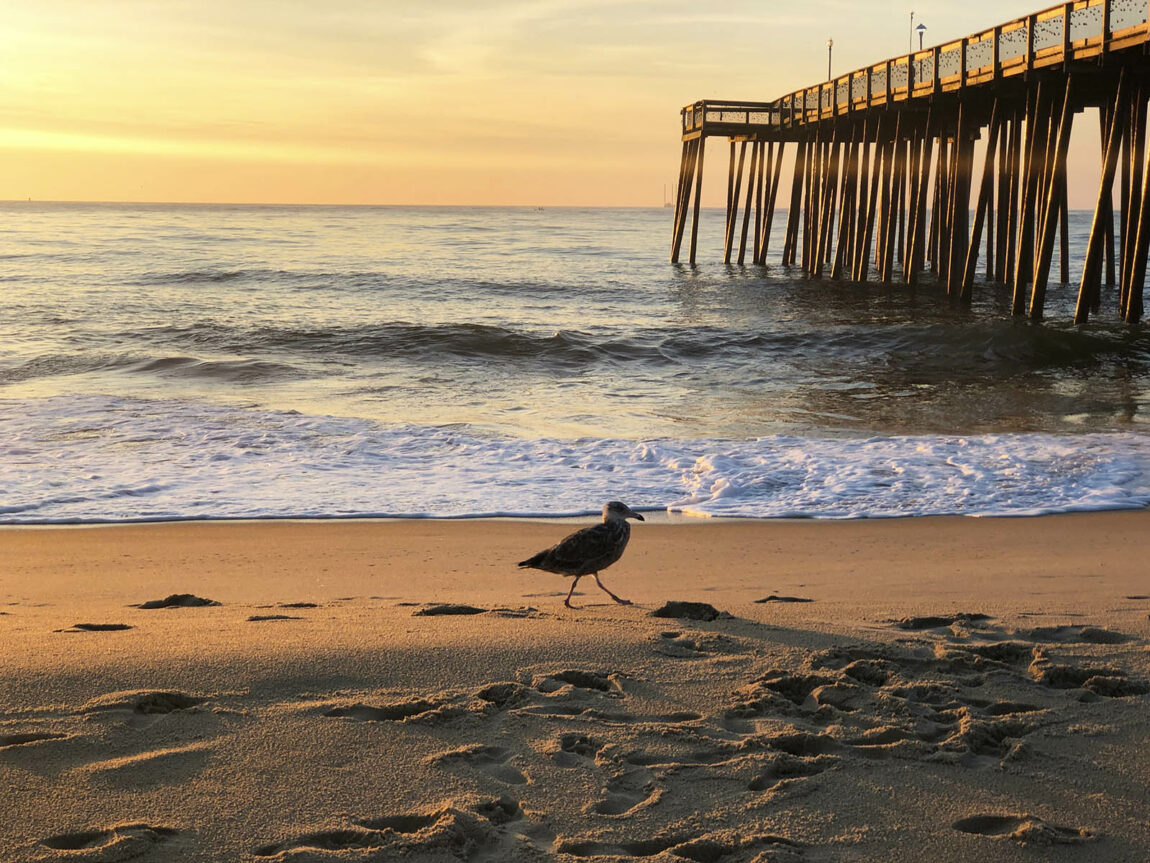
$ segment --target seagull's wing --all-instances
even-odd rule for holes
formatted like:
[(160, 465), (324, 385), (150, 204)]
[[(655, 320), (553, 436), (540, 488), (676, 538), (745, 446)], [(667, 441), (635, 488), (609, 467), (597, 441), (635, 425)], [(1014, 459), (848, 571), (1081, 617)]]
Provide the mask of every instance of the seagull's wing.
[(555, 573), (573, 576), (584, 575), (606, 568), (619, 559), (629, 539), (629, 527), (624, 521), (612, 521), (582, 529), (570, 535), (554, 546), (521, 563), (520, 566), (528, 566)]
[(610, 556), (615, 552), (618, 542), (618, 530), (612, 530), (612, 525), (601, 523), (580, 530), (563, 539), (548, 552), (548, 562), (558, 567), (577, 569), (595, 565), (597, 561)]

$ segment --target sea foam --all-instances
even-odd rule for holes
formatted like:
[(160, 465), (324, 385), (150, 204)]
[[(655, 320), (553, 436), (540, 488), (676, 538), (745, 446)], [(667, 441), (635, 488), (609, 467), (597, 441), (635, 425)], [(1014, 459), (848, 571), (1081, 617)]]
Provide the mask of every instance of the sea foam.
[(468, 426), (385, 425), (368, 420), (175, 400), (127, 399), (95, 395), (0, 401), (0, 524), (81, 523), (153, 520), (264, 518), (560, 516), (594, 513), (607, 499), (619, 498), (638, 508), (704, 516), (848, 518), (938, 515), (1007, 516), (1144, 507), (1150, 503), (1150, 436), (1135, 433), (978, 435), (972, 436), (804, 437), (779, 435), (746, 440), (670, 439), (535, 439), (489, 435)]

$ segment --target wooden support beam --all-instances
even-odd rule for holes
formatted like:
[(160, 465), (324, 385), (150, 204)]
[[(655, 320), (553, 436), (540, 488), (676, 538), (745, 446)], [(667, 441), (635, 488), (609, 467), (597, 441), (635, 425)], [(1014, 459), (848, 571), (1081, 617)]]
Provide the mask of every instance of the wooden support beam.
[(1033, 264), (1033, 237), (1040, 166), (1042, 161), (1041, 144), (1044, 140), (1042, 116), (1048, 109), (1049, 100), (1044, 93), (1044, 85), (1040, 81), (1027, 106), (1027, 142), (1023, 182), (1021, 188), (1019, 231), (1015, 259), (1012, 311), (1014, 315), (1023, 315), (1026, 311), (1025, 287), (1031, 280)]
[(886, 196), (886, 205), (881, 260), (879, 270), (880, 278), (883, 284), (890, 284), (892, 278), (898, 228), (898, 208), (899, 202), (898, 187), (902, 183), (905, 170), (905, 148), (901, 147), (902, 116), (900, 112), (895, 118), (894, 136), (888, 145), (888, 158), (889, 192)]
[(919, 177), (921, 172), (922, 150), (922, 134), (916, 124), (910, 131), (908, 138), (909, 157), (908, 162), (908, 182), (909, 196), (906, 221), (906, 243), (902, 259), (902, 276), (905, 283), (911, 283), (911, 272), (913, 268), (913, 258), (915, 249), (914, 236), (918, 211)]
[(1059, 283), (1067, 286), (1070, 282), (1069, 222), (1067, 164), (1064, 160), (1060, 170), (1059, 184), (1060, 196), (1058, 204), (1059, 212), (1059, 258), (1060, 264)]
[(1131, 146), (1135, 121), (1135, 110), (1133, 98), (1125, 106), (1128, 115), (1125, 119), (1120, 162), (1119, 189), (1119, 207), (1118, 258), (1118, 280), (1120, 286), (1125, 277), (1123, 270), (1127, 257), (1126, 253), (1127, 241), (1127, 218), (1129, 214), (1130, 194)]
[[(874, 233), (881, 170), (885, 148), (876, 142), (870, 180), (869, 199), (866, 203), (865, 217), (861, 218), (861, 230), (859, 242), (856, 248), (855, 282), (866, 283), (869, 279), (871, 243)], [(876, 141), (881, 141), (883, 124), (881, 116), (876, 127)]]
[(931, 175), (934, 137), (930, 128), (934, 109), (930, 108), (921, 137), (922, 156), (919, 161), (918, 184), (916, 196), (916, 203), (911, 235), (911, 252), (909, 256), (909, 273), (906, 280), (910, 285), (918, 284), (918, 274), (923, 269), (926, 252), (927, 228), (926, 210), (930, 177)]
[(1065, 168), (1074, 114), (1072, 104), (1075, 74), (1066, 74), (1065, 90), (1059, 105), (1060, 111), (1047, 182), (1047, 194), (1039, 236), (1029, 313), (1031, 320), (1041, 320), (1043, 316), (1046, 289), (1054, 246), (1054, 238), (1058, 223), (1059, 208), (1063, 197), (1066, 178)]
[[(1098, 307), (1098, 298), (1102, 292), (1102, 268), (1103, 246), (1106, 242), (1106, 219), (1109, 214), (1111, 235), (1114, 227), (1113, 216), (1114, 177), (1122, 149), (1122, 139), (1125, 135), (1124, 123), (1129, 115), (1126, 102), (1129, 98), (1129, 80), (1125, 69), (1120, 72), (1118, 80), (1118, 90), (1114, 96), (1114, 107), (1109, 113), (1101, 112), (1109, 121), (1110, 129), (1103, 127), (1106, 137), (1102, 155), (1102, 177), (1098, 184), (1098, 194), (1094, 208), (1094, 221), (1090, 225), (1090, 234), (1086, 246), (1086, 259), (1082, 266), (1082, 281), (1079, 285), (1078, 303), (1074, 305), (1074, 323), (1086, 323), (1092, 311)], [(1111, 259), (1113, 259), (1113, 244), (1111, 244)]]
[(816, 138), (808, 148), (805, 170), (804, 196), (804, 205), (802, 209), (802, 246), (800, 267), (809, 274), (811, 265), (813, 224), (817, 217), (818, 177), (822, 143), (816, 130)]
[(752, 142), (751, 161), (748, 169), (746, 199), (743, 210), (743, 217), (737, 263), (742, 266), (745, 260), (750, 216), (754, 199), (755, 189), (757, 183), (758, 157), (758, 142)]
[(842, 263), (840, 271), (840, 278), (845, 271), (848, 280), (853, 274), (854, 247), (857, 234), (859, 198), (861, 175), (861, 154), (865, 144), (864, 130), (866, 121), (855, 126), (856, 141), (850, 171), (850, 192), (849, 201), (842, 202), (842, 211), (840, 224), (843, 235)]
[(736, 141), (732, 138), (729, 142), (730, 157), (729, 161), (724, 230), (724, 247), (725, 263), (729, 263), (730, 247), (730, 239), (732, 232), (733, 209), (732, 205), (735, 177)]
[(842, 164), (846, 148), (844, 143), (841, 139), (837, 129), (832, 147), (830, 176), (828, 182), (829, 206), (822, 264), (831, 264), (834, 236), (834, 228), (838, 216), (839, 198), (842, 168)]
[(858, 185), (858, 153), (862, 130), (856, 127), (850, 136), (842, 178), (842, 187), (840, 196), (841, 214), (839, 220), (839, 227), (831, 278), (837, 280), (841, 278), (849, 251), (852, 220), (850, 214), (854, 212)]
[(735, 142), (731, 140), (730, 151), (730, 165), (728, 189), (726, 229), (724, 244), (724, 264), (730, 264), (734, 235), (736, 229), (742, 180), (744, 171), (747, 144), (745, 140), (740, 144), (737, 168), (735, 161), (736, 146)]
[(970, 240), (969, 233), (969, 212), (974, 156), (974, 143), (972, 131), (975, 126), (972, 115), (974, 109), (960, 102), (955, 146), (956, 154), (950, 206), (950, 246), (948, 254), (947, 279), (947, 292), (955, 298), (964, 299), (963, 280)]
[[(1115, 236), (1113, 193), (1112, 189), (1102, 202), (1102, 218), (1105, 235), (1103, 239), (1106, 265), (1106, 285), (1112, 288), (1116, 283)], [(1100, 110), (1100, 125), (1102, 157), (1105, 161), (1108, 149), (1111, 124), (1121, 115), (1112, 107), (1103, 106)], [(1096, 311), (1100, 308), (1100, 287), (1092, 299), (1090, 306), (1091, 311)]]
[(795, 160), (782, 260), (784, 266), (793, 265), (795, 258), (795, 249), (798, 238), (799, 221), (801, 213), (803, 183), (805, 179), (806, 152), (810, 145), (806, 140), (801, 140), (798, 144), (798, 150)]
[(766, 191), (766, 187), (769, 183), (769, 159), (766, 142), (757, 141), (755, 145), (757, 152), (758, 168), (755, 180), (755, 217), (752, 254), (752, 262), (755, 264), (759, 263)]
[(1126, 220), (1126, 226), (1119, 300), (1120, 313), (1124, 319), (1132, 286), (1138, 277), (1133, 266), (1138, 257), (1139, 216), (1144, 195), (1144, 172), (1142, 168), (1142, 160), (1146, 147), (1147, 107), (1145, 86), (1140, 80), (1134, 90), (1134, 100), (1131, 107), (1132, 123), (1130, 131), (1130, 179), (1129, 196), (1124, 206), (1130, 215)]
[(877, 159), (877, 147), (872, 148), (872, 144), (865, 132), (861, 145), (862, 158), (860, 163), (858, 204), (856, 210), (855, 238), (852, 244), (851, 272), (853, 281), (857, 282), (863, 280), (860, 271), (860, 257), (866, 253), (862, 251), (868, 216), (868, 202), (870, 198), (870, 188), (869, 181), (871, 170), (871, 157), (873, 148)]
[(699, 229), (702, 182), (705, 150), (705, 137), (701, 136), (698, 138), (694, 184), (694, 205), (691, 238), (689, 254), (689, 263), (694, 266), (696, 262), (698, 227)]
[[(1000, 135), (1001, 111), (999, 100), (995, 99), (992, 107), (981, 184), (975, 210), (975, 219), (964, 267), (961, 286), (961, 297), (963, 302), (970, 303), (972, 288), (984, 222), (988, 216), (992, 219), (993, 205), (992, 197), (995, 178), (994, 170), (998, 139)], [(987, 232), (989, 238), (992, 232), (992, 225)]]
[(1008, 168), (1010, 189), (1008, 203), (1008, 223), (1003, 284), (1010, 285), (1014, 284), (1018, 237), (1020, 229), (1019, 221), (1022, 192), (1025, 185), (1022, 160), (1024, 131), (1023, 126), (1024, 116), (1021, 110), (1016, 110), (1012, 123), (1011, 150)]
[(810, 183), (808, 194), (808, 205), (804, 221), (804, 253), (803, 268), (809, 275), (815, 272), (815, 260), (817, 255), (823, 208), (823, 194), (828, 161), (827, 151), (829, 144), (823, 137), (820, 130), (817, 146), (811, 154)]
[(1011, 117), (1003, 115), (1000, 129), (999, 154), (997, 162), (997, 225), (995, 233), (996, 250), (994, 271), (989, 277), (996, 283), (1003, 284), (1006, 280), (1006, 265), (1009, 223), (1011, 179), (1010, 174), (1010, 155), (1012, 147), (1013, 123)]
[[(900, 265), (904, 264), (906, 257), (907, 204), (907, 179), (909, 163), (909, 153), (910, 139), (908, 135), (904, 140), (900, 140), (897, 145), (900, 149), (901, 168), (896, 168), (896, 178), (898, 193), (897, 260)], [(910, 66), (908, 66), (908, 76), (910, 73)]]
[[(1001, 161), (998, 148), (999, 134), (995, 134), (993, 145), (995, 152), (995, 158), (991, 160), (990, 170), (991, 180), (985, 207), (985, 221), (986, 225), (985, 240), (985, 277), (988, 282), (992, 282), (994, 278), (995, 262), (996, 219), (995, 198), (995, 191), (997, 187), (995, 171), (995, 164)], [(988, 129), (988, 138), (987, 145), (988, 149), (992, 146)], [(998, 124), (1001, 128), (1002, 122), (1000, 113)], [(994, 112), (992, 109), (992, 122)]]
[(938, 156), (935, 177), (934, 195), (931, 210), (932, 215), (930, 245), (931, 273), (938, 273), (943, 263), (943, 245), (942, 238), (946, 232), (945, 220), (947, 207), (946, 202), (950, 186), (949, 177), (950, 154), (951, 148), (945, 132), (940, 130), (938, 136)]
[[(757, 263), (764, 264), (768, 252), (780, 178), (785, 146), (785, 142), (779, 141), (776, 159), (772, 170), (770, 166), (771, 153), (768, 149), (767, 160), (768, 167), (771, 171), (767, 203), (766, 214), (763, 225), (762, 240), (759, 259)], [(774, 143), (769, 146), (773, 149)]]
[(837, 197), (839, 166), (841, 155), (841, 143), (836, 129), (828, 149), (828, 156), (825, 164), (821, 214), (817, 247), (814, 264), (814, 274), (821, 277), (831, 243)]
[(678, 263), (688, 209), (689, 202), (697, 151), (698, 139), (684, 142), (679, 179), (676, 196), (676, 207), (672, 242), (671, 263)]
[[(1138, 209), (1132, 212), (1132, 217), (1137, 219), (1136, 239), (1133, 251), (1133, 258), (1129, 263), (1130, 278), (1124, 281), (1120, 310), (1122, 319), (1129, 324), (1139, 323), (1144, 310), (1144, 285), (1147, 268), (1147, 258), (1150, 253), (1150, 163), (1140, 175), (1145, 178), (1145, 182), (1139, 182), (1134, 189), (1139, 192)], [(1142, 128), (1136, 136), (1136, 151), (1139, 138), (1145, 139), (1146, 115), (1147, 111), (1145, 90), (1140, 86), (1137, 93), (1139, 123)], [(1131, 223), (1129, 230), (1133, 233), (1135, 229)], [(1150, 160), (1150, 147), (1146, 156)]]

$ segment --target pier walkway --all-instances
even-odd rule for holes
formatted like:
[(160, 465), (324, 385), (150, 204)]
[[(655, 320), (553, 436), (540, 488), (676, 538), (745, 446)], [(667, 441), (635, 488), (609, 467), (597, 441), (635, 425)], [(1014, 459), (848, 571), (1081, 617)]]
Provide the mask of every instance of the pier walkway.
[[(1147, 162), (1147, 102), (1150, 97), (1150, 4), (1145, 0), (1079, 0), (1052, 7), (964, 38), (878, 63), (767, 102), (699, 101), (682, 109), (682, 153), (671, 249), (671, 262), (678, 262), (690, 220), (689, 262), (696, 260), (703, 163), (707, 138), (726, 137), (730, 146), (724, 260), (765, 264), (787, 145), (796, 146), (781, 261), (815, 275), (890, 283), (897, 272), (910, 285), (929, 268), (957, 301), (969, 303), (984, 244), (985, 279), (1013, 287), (1013, 313), (1041, 320), (1056, 240), (1060, 247), (1061, 282), (1070, 283), (1067, 231), (1067, 159), (1074, 116), (1089, 108), (1100, 111), (1102, 166), (1093, 222), (1081, 271), (1075, 319), (1081, 323), (1100, 308), (1102, 279), (1119, 287), (1118, 315), (1128, 322), (1140, 321), (1150, 237), (1150, 166)], [(986, 140), (977, 186), (974, 141)], [(1119, 198), (1117, 226), (1113, 198), (1117, 183)]]

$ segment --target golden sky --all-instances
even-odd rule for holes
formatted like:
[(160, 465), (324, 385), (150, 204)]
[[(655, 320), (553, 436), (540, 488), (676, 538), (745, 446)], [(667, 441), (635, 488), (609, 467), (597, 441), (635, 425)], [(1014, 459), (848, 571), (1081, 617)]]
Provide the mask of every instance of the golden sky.
[[(771, 99), (826, 77), (826, 38), (834, 37), (836, 75), (907, 51), (910, 9), (928, 28), (926, 45), (964, 35), (1049, 5), (990, 0), (902, 5), (872, 0), (707, 0), (173, 0), (0, 0), (0, 199), (385, 204), (659, 205), (679, 166), (678, 109), (700, 98)], [(725, 142), (709, 157), (706, 203), (719, 203), (725, 194)], [(1083, 176), (1078, 205), (1086, 205), (1092, 180)]]

